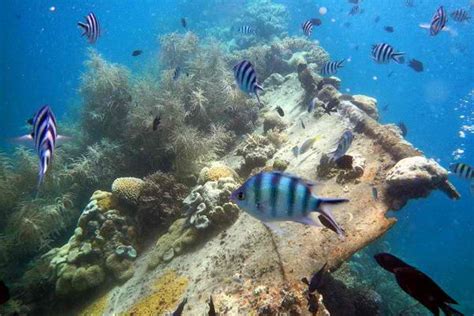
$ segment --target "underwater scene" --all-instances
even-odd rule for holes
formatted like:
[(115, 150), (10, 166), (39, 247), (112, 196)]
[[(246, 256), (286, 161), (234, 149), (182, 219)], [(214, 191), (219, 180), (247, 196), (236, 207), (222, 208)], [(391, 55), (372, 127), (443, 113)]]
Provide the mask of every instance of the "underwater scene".
[(405, 315), (474, 315), (474, 0), (465, 0), (81, 0), (1, 0), (0, 9), (0, 315)]

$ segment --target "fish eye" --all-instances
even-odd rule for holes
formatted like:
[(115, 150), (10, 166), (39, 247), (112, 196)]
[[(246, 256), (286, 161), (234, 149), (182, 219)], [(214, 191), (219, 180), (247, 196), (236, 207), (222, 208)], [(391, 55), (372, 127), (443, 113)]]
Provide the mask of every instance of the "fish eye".
[(244, 192), (239, 192), (237, 196), (238, 200), (242, 200), (241, 201), (245, 199), (245, 195)]

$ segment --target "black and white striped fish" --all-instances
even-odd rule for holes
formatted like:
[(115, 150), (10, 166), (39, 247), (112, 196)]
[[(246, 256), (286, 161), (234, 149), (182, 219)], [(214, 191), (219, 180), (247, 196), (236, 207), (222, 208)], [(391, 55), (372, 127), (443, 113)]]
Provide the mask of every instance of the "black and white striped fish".
[(447, 15), (445, 10), (443, 6), (440, 6), (437, 10), (431, 21), (430, 26), (430, 34), (431, 36), (435, 36), (445, 28), (447, 21)]
[(97, 40), (100, 35), (100, 27), (99, 22), (94, 13), (90, 12), (85, 18), (85, 22), (77, 22), (78, 26), (82, 28), (83, 32), (82, 36), (86, 35), (86, 36), (91, 44), (94, 44)]
[(330, 160), (331, 162), (335, 162), (345, 155), (349, 149), (352, 143), (354, 136), (352, 132), (348, 130), (346, 130), (343, 134), (341, 138), (339, 139), (337, 148), (334, 152), (330, 153)]
[(258, 83), (256, 71), (250, 61), (244, 60), (237, 64), (233, 67), (234, 75), (236, 81), (240, 89), (244, 92), (250, 94), (252, 93), (256, 95), (259, 105), (262, 106), (259, 98), (258, 91), (263, 91), (263, 87)]
[(328, 228), (334, 229), (342, 239), (344, 232), (334, 218), (330, 210), (332, 205), (348, 202), (348, 200), (343, 198), (325, 198), (319, 197), (313, 194), (314, 184), (310, 182), (293, 175), (277, 172), (262, 172), (250, 178), (239, 188), (232, 193), (230, 199), (252, 216), (260, 220), (268, 226), (270, 222), (281, 221), (292, 221), (301, 223), (306, 225), (321, 226), (321, 222), (309, 216), (313, 212), (318, 212), (328, 225)]
[(343, 67), (343, 62), (344, 64), (345, 60), (340, 60), (342, 61), (331, 61), (324, 64), (321, 70), (321, 75), (324, 76), (329, 76), (333, 75), (337, 73), (338, 69)]
[(394, 60), (396, 62), (400, 64), (404, 63), (404, 54), (406, 53), (400, 52), (396, 52), (394, 48), (388, 44), (384, 43), (380, 43), (372, 46), (372, 57), (375, 62), (382, 64), (386, 64), (390, 62), (390, 60)]
[(304, 34), (309, 37), (312, 33), (314, 25), (313, 20), (308, 20), (302, 24), (302, 29)]
[(458, 22), (462, 22), (470, 20), (471, 18), (469, 14), (466, 10), (462, 9), (455, 9), (457, 10), (453, 11), (450, 15), (454, 21)]
[(474, 180), (474, 168), (464, 163), (456, 163), (450, 165), (450, 171), (454, 174), (461, 178), (469, 180)]
[(20, 137), (19, 140), (24, 141), (29, 141), (34, 143), (34, 147), (39, 159), (39, 165), (38, 188), (39, 188), (50, 165), (53, 159), (55, 149), (57, 140), (67, 138), (57, 134), (57, 126), (56, 119), (51, 109), (48, 105), (44, 105), (35, 115), (29, 122), (33, 127), (32, 132), (28, 135)]
[(242, 25), (244, 26), (239, 26), (236, 31), (242, 34), (248, 35), (249, 34), (256, 34), (256, 33), (255, 29), (247, 25)]

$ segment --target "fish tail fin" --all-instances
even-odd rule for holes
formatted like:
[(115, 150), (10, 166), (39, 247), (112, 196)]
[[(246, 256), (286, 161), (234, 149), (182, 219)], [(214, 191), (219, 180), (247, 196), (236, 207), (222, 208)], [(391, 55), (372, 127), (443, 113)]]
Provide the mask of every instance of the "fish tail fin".
[(344, 59), (340, 61), (337, 63), (337, 68), (343, 68), (344, 66), (344, 62), (347, 60)]
[(84, 36), (87, 32), (88, 28), (87, 24), (86, 24), (82, 22), (78, 22), (77, 25), (82, 28), (84, 32), (83, 32), (81, 36)]
[(440, 306), (441, 310), (446, 314), (444, 315), (451, 316), (463, 316), (464, 314), (458, 311), (452, 307), (445, 303)]
[(319, 218), (322, 224), (328, 228), (334, 231), (338, 234), (339, 238), (343, 240), (345, 239), (345, 232), (341, 226), (337, 223), (332, 213), (332, 207), (339, 204), (348, 202), (348, 199), (338, 198), (321, 198), (321, 202), (317, 210), (313, 210), (322, 214)]
[(403, 64), (405, 61), (405, 56), (404, 58), (405, 53), (401, 52), (398, 52), (393, 54), (392, 59), (396, 62), (400, 64)]

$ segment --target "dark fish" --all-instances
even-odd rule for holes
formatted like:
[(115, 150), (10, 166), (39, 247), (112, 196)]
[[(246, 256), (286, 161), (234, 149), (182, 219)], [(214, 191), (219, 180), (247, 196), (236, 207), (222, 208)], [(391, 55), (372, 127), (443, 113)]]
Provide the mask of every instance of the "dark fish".
[(386, 26), (385, 25), (384, 30), (389, 33), (393, 33), (394, 31), (394, 27), (390, 26)]
[(232, 193), (230, 199), (250, 215), (260, 220), (268, 226), (269, 222), (280, 221), (291, 221), (313, 226), (320, 226), (320, 224), (308, 215), (311, 213), (316, 212), (323, 216), (337, 232), (340, 237), (344, 238), (344, 231), (335, 220), (330, 210), (331, 206), (350, 201), (343, 198), (327, 198), (319, 197), (313, 194), (314, 183), (290, 174), (277, 172), (262, 172), (250, 178), (240, 187)]
[(308, 292), (309, 294), (313, 294), (319, 289), (320, 289), (323, 283), (325, 274), (328, 272), (327, 267), (327, 263), (325, 263), (319, 271), (313, 274), (310, 281), (309, 282), (305, 276), (301, 281), (307, 285), (308, 285)]
[(378, 23), (380, 20), (380, 16), (376, 16), (374, 20), (375, 23)]
[(407, 264), (398, 258), (388, 253), (380, 253), (374, 256), (374, 257), (378, 264), (386, 270), (393, 273), (400, 288), (423, 305), (433, 313), (433, 315), (439, 315), (439, 308), (447, 315), (464, 315), (447, 304), (459, 304), (442, 289), (428, 276), (416, 268)]
[(445, 10), (443, 6), (440, 6), (433, 17), (430, 26), (430, 34), (431, 36), (435, 36), (445, 28), (447, 21), (447, 15)]
[(211, 294), (209, 301), (209, 310), (208, 315), (211, 316), (215, 316), (217, 315), (215, 309), (215, 307), (213, 301), (212, 296)]
[(352, 7), (348, 14), (349, 15), (353, 16), (358, 14), (361, 13), (360, 6), (358, 5), (356, 5)]
[(181, 68), (178, 66), (177, 66), (174, 71), (173, 74), (173, 80), (175, 81), (179, 79), (181, 72)]
[(378, 200), (378, 191), (376, 187), (372, 187), (372, 195), (374, 200)]
[(10, 297), (9, 289), (1, 279), (0, 282), (0, 305), (2, 305), (9, 301)]
[(344, 27), (349, 28), (351, 27), (351, 23), (349, 22), (345, 22), (343, 25)]
[(93, 12), (90, 12), (85, 18), (85, 22), (77, 22), (78, 26), (82, 28), (83, 32), (82, 36), (86, 35), (86, 36), (91, 44), (94, 44), (97, 40), (100, 35), (100, 26), (98, 20)]
[(176, 310), (174, 311), (172, 315), (175, 316), (181, 316), (183, 312), (185, 306), (187, 302), (187, 298), (186, 296), (178, 306)]
[(405, 137), (406, 137), (406, 136), (408, 132), (408, 130), (406, 126), (403, 122), (399, 122), (397, 125), (400, 129), (402, 133), (402, 136)]
[(412, 68), (414, 71), (418, 72), (422, 72), (424, 71), (424, 67), (422, 62), (418, 60), (414, 59), (412, 59), (411, 61), (410, 59), (408, 66)]
[(386, 112), (389, 108), (389, 104), (386, 104), (382, 109), (382, 111)]
[(304, 123), (302, 119), (300, 119), (302, 128), (305, 129), (306, 128)]
[(333, 100), (325, 104), (324, 104), (321, 106), (326, 114), (331, 115), (331, 113), (336, 112), (337, 112), (338, 101), (337, 100)]
[(298, 157), (299, 153), (299, 148), (298, 146), (294, 146), (292, 149), (292, 152), (295, 157)]
[(338, 146), (337, 146), (336, 150), (331, 153), (330, 154), (330, 161), (335, 162), (345, 155), (346, 153), (349, 149), (351, 145), (354, 138), (354, 136), (352, 132), (348, 130), (346, 130), (341, 137), (338, 142)]
[(302, 25), (302, 29), (304, 34), (309, 37), (312, 33), (314, 24), (313, 24), (312, 20), (306, 20)]
[(156, 116), (153, 121), (153, 131), (156, 131), (158, 128), (161, 122), (161, 115), (157, 116)]
[(320, 26), (322, 23), (321, 19), (317, 18), (313, 18), (315, 19), (311, 19), (312, 24), (315, 26)]
[(396, 72), (392, 71), (386, 76), (389, 78)]
[(277, 106), (276, 110), (281, 117), (284, 117), (285, 115), (285, 114), (283, 110), (280, 106)]
[(388, 44), (384, 43), (379, 43), (381, 44), (376, 44), (372, 46), (372, 57), (375, 62), (382, 64), (386, 64), (390, 62), (390, 60), (393, 60), (399, 64), (404, 63), (404, 56), (403, 58), (404, 53), (400, 52), (396, 52), (393, 47)]
[(135, 57), (140, 55), (144, 52), (141, 50), (135, 50), (132, 52), (132, 56)]
[(457, 9), (450, 14), (454, 21), (458, 22), (462, 22), (470, 20), (471, 18), (469, 14), (466, 10), (462, 9)]
[(187, 27), (187, 22), (186, 18), (182, 17), (184, 18), (181, 18), (181, 23), (182, 27), (186, 29)]
[(326, 62), (323, 66), (320, 73), (321, 73), (322, 76), (329, 76), (333, 75), (337, 73), (338, 69), (343, 67), (343, 62), (344, 64), (345, 60), (340, 60), (342, 61), (334, 61)]
[(263, 87), (258, 83), (256, 71), (250, 61), (244, 60), (239, 63), (233, 67), (234, 75), (236, 81), (240, 89), (246, 93), (252, 93), (256, 95), (258, 102), (261, 108), (262, 106), (258, 95), (258, 91), (263, 91)]
[(65, 139), (66, 137), (57, 134), (57, 126), (56, 119), (51, 109), (48, 105), (44, 105), (35, 115), (29, 122), (33, 127), (31, 134), (20, 137), (18, 140), (23, 141), (32, 141), (39, 159), (39, 171), (38, 188), (39, 188), (50, 165), (53, 159), (54, 153), (58, 140)]
[(254, 30), (252, 27), (245, 25), (243, 26), (241, 26), (237, 28), (237, 31), (240, 33), (248, 35), (249, 34), (256, 34), (255, 28)]

